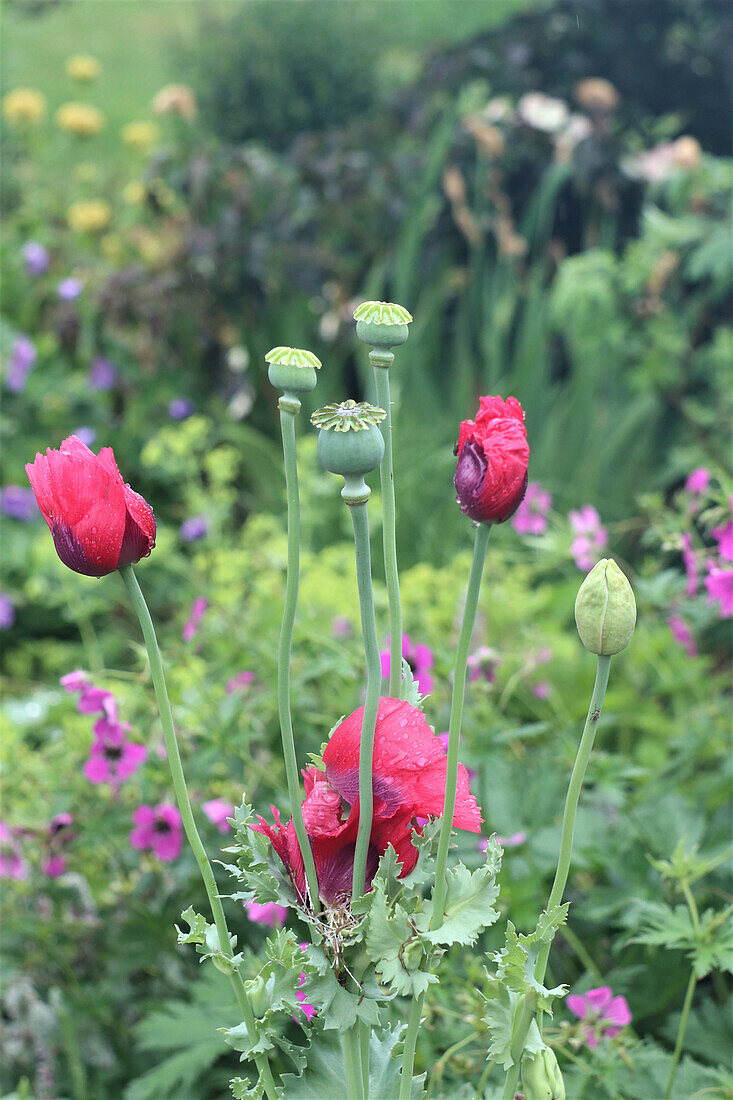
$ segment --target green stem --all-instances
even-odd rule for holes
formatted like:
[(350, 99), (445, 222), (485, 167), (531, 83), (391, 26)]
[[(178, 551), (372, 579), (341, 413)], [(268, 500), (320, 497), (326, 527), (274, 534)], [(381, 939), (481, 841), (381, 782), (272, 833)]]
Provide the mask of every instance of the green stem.
[(359, 763), (359, 821), (353, 871), (352, 894), (354, 899), (362, 898), (366, 887), (366, 865), (373, 818), (373, 791), (372, 780), (373, 746), (380, 692), (381, 670), (375, 618), (372, 585), (368, 517), (366, 501), (349, 505), (351, 513), (354, 534), (357, 578), (360, 605), (363, 639), (367, 665), (367, 689), (362, 724)]
[(347, 1100), (365, 1100), (361, 1064), (358, 1030), (358, 1025), (354, 1025), (341, 1035), (341, 1040), (344, 1063), (346, 1092)]
[[(138, 618), (147, 649), (152, 679), (161, 721), (168, 763), (184, 830), (200, 871), (206, 889), (215, 923), (220, 950), (225, 956), (232, 957), (232, 945), (220, 897), (212, 869), (196, 826), (185, 780), (160, 653), (153, 623), (145, 600), (131, 565), (125, 565), (119, 569)], [(256, 1020), (241, 975), (236, 971), (232, 971), (231, 978), (237, 1000), (250, 1037), (254, 1041), (257, 1035)], [(257, 1055), (255, 1061), (269, 1100), (277, 1100), (277, 1090), (266, 1055)]]
[(449, 725), (449, 731), (444, 809), (437, 853), (431, 929), (439, 927), (443, 920), (446, 888), (446, 867), (456, 799), (459, 742), (463, 711), (468, 653), (476, 617), (481, 581), (491, 528), (490, 524), (479, 524), (476, 531), (473, 557), (466, 596), (463, 619), (456, 651)]
[(400, 1083), (399, 1100), (410, 1100), (413, 1079), (414, 1061), (418, 1031), (421, 1020), (425, 994), (421, 994), (412, 1000), (405, 1038)]
[[(577, 810), (584, 779), (594, 742), (597, 725), (603, 705), (612, 657), (599, 655), (597, 659), (596, 674), (590, 705), (568, 787), (563, 816), (560, 851), (557, 868), (547, 905), (548, 911), (561, 903), (569, 872)], [(512, 1100), (519, 1077), (521, 1058), (534, 1012), (528, 996), (524, 1002), (519, 1025), (516, 1030), (512, 1050), (514, 1062), (508, 1072), (502, 1100)], [(546, 943), (541, 950), (535, 968), (535, 980), (541, 984), (544, 980), (551, 943)]]
[(280, 399), (280, 419), (285, 466), (288, 522), (288, 563), (283, 616), (278, 647), (278, 708), (289, 798), (295, 831), (304, 865), (311, 905), (315, 912), (318, 908), (318, 883), (314, 858), (303, 820), (301, 805), (301, 791), (297, 765), (290, 701), (290, 664), (293, 630), (297, 604), (299, 580), (300, 509), (296, 455), (294, 398)]
[(693, 968), (690, 977), (683, 1005), (669, 1076), (663, 1100), (669, 1100), (671, 1093), (682, 1051), (687, 1024), (693, 998), (698, 979)]
[[(400, 697), (402, 680), (402, 618), (396, 545), (396, 518), (392, 442), (392, 421), (389, 370), (389, 364), (385, 365), (386, 356), (384, 352), (371, 352), (370, 357), (374, 370), (377, 404), (386, 411), (386, 419), (379, 425), (386, 445), (380, 470), (383, 523), (383, 542), (385, 573), (389, 605), (390, 635), (390, 662), (389, 693), (390, 697)], [(389, 352), (390, 362), (395, 357)]]
[(359, 1030), (360, 1052), (360, 1058), (364, 1096), (368, 1098), (369, 1094), (370, 1052), (371, 1026), (363, 1020), (359, 1019), (358, 1024)]

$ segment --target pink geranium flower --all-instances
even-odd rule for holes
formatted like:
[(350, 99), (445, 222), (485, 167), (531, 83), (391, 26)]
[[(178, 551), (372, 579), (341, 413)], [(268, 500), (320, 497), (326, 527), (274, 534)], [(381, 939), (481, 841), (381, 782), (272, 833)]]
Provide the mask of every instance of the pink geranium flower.
[(225, 833), (230, 831), (231, 827), (227, 819), (234, 816), (235, 808), (233, 804), (223, 799), (213, 799), (202, 804), (202, 810), (207, 817), (218, 829), (220, 833)]
[(482, 646), (467, 658), (468, 679), (470, 683), (483, 680), (487, 683), (494, 683), (496, 679), (496, 670), (501, 661), (496, 651), (486, 646)]
[(682, 550), (682, 555), (687, 578), (686, 592), (687, 596), (694, 596), (698, 588), (698, 571), (697, 556), (693, 548), (691, 537), (688, 533), (683, 532), (681, 536)]
[(713, 604), (719, 601), (720, 607), (719, 616), (724, 619), (733, 615), (733, 568), (726, 569), (715, 563), (709, 563), (709, 571), (704, 583), (708, 593), (708, 603)]
[(688, 476), (685, 482), (685, 490), (689, 493), (695, 495), (701, 495), (706, 491), (711, 479), (709, 471), (703, 467), (699, 467), (692, 471)]
[(129, 723), (112, 721), (101, 717), (93, 727), (95, 738), (90, 748), (90, 755), (83, 769), (86, 778), (93, 783), (107, 783), (118, 785), (135, 772), (147, 757), (147, 748), (143, 745), (126, 740), (126, 733), (130, 728)]
[[(300, 1004), (303, 1012), (309, 1022), (316, 1013), (316, 1008), (312, 1005), (306, 1002), (306, 994), (299, 988), (296, 992), (296, 997)], [(305, 984), (307, 977), (306, 972), (301, 972), (299, 976), (299, 987), (301, 987)], [(310, 944), (307, 943), (301, 943), (300, 946), (304, 952)], [(292, 1017), (297, 1020), (297, 1017)]]
[(256, 680), (256, 676), (253, 672), (244, 670), (229, 679), (225, 687), (226, 694), (231, 694), (240, 689), (246, 688), (252, 685)]
[(588, 1045), (593, 1048), (597, 1047), (599, 1039), (605, 1037), (611, 1038), (632, 1021), (632, 1016), (625, 998), (621, 996), (614, 997), (610, 987), (601, 987), (590, 991), (583, 995), (571, 994), (566, 999), (567, 1006), (572, 1013), (583, 1021), (581, 1033)]
[[(507, 837), (502, 836), (497, 834), (495, 837), (496, 841), (505, 849), (518, 847), (525, 843), (527, 839), (527, 832), (519, 831)], [(480, 851), (487, 852), (488, 840), (482, 840), (479, 845)]]
[(116, 701), (111, 693), (103, 689), (89, 685), (82, 688), (82, 692), (77, 705), (78, 713), (91, 714), (101, 712), (112, 722), (116, 721), (117, 715)]
[(194, 601), (191, 610), (190, 616), (184, 625), (182, 632), (182, 637), (184, 641), (189, 642), (196, 636), (201, 622), (208, 607), (208, 600), (204, 597), (197, 597)]
[(283, 925), (287, 918), (288, 908), (272, 902), (262, 904), (255, 901), (251, 901), (244, 904), (247, 915), (251, 921), (275, 928)]
[[(430, 673), (434, 662), (433, 653), (427, 645), (418, 643), (414, 646), (408, 634), (402, 634), (402, 657), (408, 663), (421, 694), (425, 695), (431, 692), (433, 688), (433, 679)], [(390, 640), (388, 635), (387, 646), (380, 654), (382, 677), (387, 680), (390, 676), (391, 660), (389, 646)]]
[(591, 505), (585, 505), (579, 510), (571, 510), (568, 515), (571, 527), (576, 536), (570, 547), (570, 552), (579, 570), (588, 571), (600, 560), (601, 552), (608, 542), (608, 534), (606, 529), (601, 523), (599, 512)]
[(66, 868), (66, 857), (59, 855), (49, 857), (42, 863), (42, 870), (45, 875), (50, 878), (56, 878), (61, 876), (64, 872)]
[(23, 858), (21, 846), (13, 831), (4, 821), (0, 820), (0, 878), (8, 878), (19, 880), (27, 878), (28, 874), (28, 866)]
[[(733, 562), (733, 518), (726, 525), (713, 529), (711, 533), (718, 543), (718, 553), (720, 558), (729, 562)], [(733, 495), (730, 499), (731, 508), (733, 511)]]
[(533, 482), (528, 485), (524, 498), (511, 520), (512, 525), (517, 532), (522, 535), (540, 535), (544, 533), (548, 524), (547, 516), (552, 504), (552, 499), (550, 493), (542, 488), (539, 483)]
[(130, 834), (129, 839), (132, 846), (140, 850), (152, 849), (161, 861), (168, 862), (177, 858), (182, 848), (183, 836), (181, 816), (176, 806), (169, 803), (161, 803), (154, 807), (144, 804), (138, 807), (133, 814), (133, 820), (136, 826)]
[(692, 633), (683, 619), (676, 615), (672, 615), (668, 617), (667, 622), (676, 641), (682, 646), (689, 657), (693, 657), (697, 656), (697, 650)]
[(92, 686), (87, 677), (87, 673), (82, 670), (76, 670), (65, 675), (60, 678), (60, 683), (68, 693), (82, 692), (88, 689)]

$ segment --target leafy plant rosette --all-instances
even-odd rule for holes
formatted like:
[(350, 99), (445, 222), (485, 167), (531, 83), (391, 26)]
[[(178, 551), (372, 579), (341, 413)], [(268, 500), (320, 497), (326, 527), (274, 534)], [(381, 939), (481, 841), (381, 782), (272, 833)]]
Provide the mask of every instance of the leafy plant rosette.
[[(234, 1097), (408, 1098), (422, 1095), (427, 1075), (413, 1072), (428, 991), (440, 980), (446, 953), (454, 947), (472, 948), (497, 920), (502, 844), (493, 836), (470, 865), (450, 857), (453, 829), (478, 834), (483, 818), (459, 750), (470, 648), (490, 533), (517, 513), (527, 490), (528, 446), (522, 407), (514, 397), (482, 396), (476, 417), (460, 424), (454, 485), (461, 510), (474, 523), (474, 548), (454, 662), (449, 731), (437, 737), (411, 666), (404, 660), (383, 696), (370, 557), (368, 474), (381, 467), (385, 565), (388, 577), (397, 578), (392, 462), (392, 435), (385, 409), (352, 401), (330, 404), (313, 416), (322, 465), (345, 480), (341, 496), (352, 522), (358, 599), (367, 674), (364, 704), (337, 721), (322, 748), (304, 767), (291, 716), (291, 657), (300, 573), (300, 499), (295, 428), (302, 394), (315, 386), (318, 362), (308, 351), (279, 347), (268, 355), (271, 381), (283, 391), (279, 404), (287, 496), (287, 580), (277, 659), (278, 713), (291, 816), (285, 822), (274, 805), (268, 820), (243, 799), (237, 809), (209, 804), (207, 815), (235, 828), (223, 866), (233, 881), (230, 894), (222, 893), (199, 833), (187, 786), (155, 629), (132, 567), (155, 547), (156, 523), (149, 504), (124, 482), (109, 447), (96, 455), (75, 436), (28, 466), (30, 481), (59, 557), (72, 571), (96, 577), (120, 571), (144, 635), (177, 805), (139, 806), (131, 842), (169, 859), (186, 837), (202, 878), (211, 913), (185, 909), (177, 936), (230, 980), (240, 1020), (221, 1029), (225, 1042), (241, 1055), (242, 1072), (229, 1083)], [(636, 605), (629, 581), (613, 560), (604, 558), (593, 567), (579, 590), (574, 612), (581, 641), (597, 657), (596, 680), (567, 790), (554, 883), (532, 931), (522, 934), (509, 919), (503, 947), (485, 957), (482, 1018), (474, 1019), (475, 1036), (487, 1052), (476, 1094), (483, 1095), (489, 1072), (504, 1073), (503, 1100), (522, 1088), (527, 1100), (566, 1095), (547, 1016), (568, 987), (545, 981), (550, 950), (569, 908), (565, 900), (578, 805), (601, 713), (612, 657), (628, 645), (635, 627)], [(724, 962), (726, 914), (698, 914), (688, 889), (698, 866), (681, 852), (661, 872), (679, 881), (689, 912), (646, 904), (638, 942), (656, 944), (672, 929), (674, 943), (690, 951), (694, 968), (669, 1069), (667, 1094), (671, 1096), (693, 992), (699, 980)], [(257, 972), (229, 930), (225, 907), (231, 901), (290, 912), (301, 930), (275, 928), (265, 944)], [(409, 313), (392, 303), (367, 303), (357, 311), (361, 337), (376, 350), (375, 370), (393, 369), (390, 348), (405, 342)], [(103, 720), (118, 732), (101, 731), (96, 770), (113, 783), (123, 754), (138, 761), (108, 697), (75, 672), (66, 687), (105, 712)], [(630, 1018), (625, 1001), (600, 988), (573, 1000), (590, 1046), (599, 1036), (615, 1034)], [(401, 622), (399, 583), (388, 585), (390, 623)], [(426, 1065), (431, 1090), (443, 1065)], [(13, 861), (12, 837), (4, 837), (3, 859)]]

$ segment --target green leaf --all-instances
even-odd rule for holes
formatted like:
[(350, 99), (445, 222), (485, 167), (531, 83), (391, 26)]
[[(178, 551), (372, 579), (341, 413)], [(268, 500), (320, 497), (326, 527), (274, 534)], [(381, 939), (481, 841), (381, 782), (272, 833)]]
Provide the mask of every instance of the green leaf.
[(385, 882), (381, 877), (375, 876), (370, 897), (365, 945), (368, 956), (375, 965), (377, 974), (392, 993), (415, 996), (425, 991), (430, 983), (436, 981), (436, 977), (419, 968), (425, 954), (421, 948), (421, 940), (406, 911), (398, 902), (388, 902)]
[[(498, 980), (491, 980), (488, 987), (489, 991), (486, 1001), (483, 1019), (487, 1026), (490, 1039), (488, 1054), (489, 1060), (493, 1061), (508, 1070), (515, 1062), (511, 1051), (514, 1016), (521, 999), (519, 994), (510, 990)], [(533, 1019), (525, 1042), (524, 1051), (531, 1056), (536, 1056), (545, 1046), (536, 1024)]]
[[(333, 1100), (345, 1096), (344, 1079), (344, 1066), (342, 1049), (331, 1032), (319, 1032), (309, 1053), (307, 1066), (301, 1076), (287, 1074), (282, 1077), (283, 1097), (287, 1100)], [(400, 1044), (404, 1024), (379, 1033), (373, 1031), (370, 1038), (370, 1061), (369, 1094), (370, 1100), (397, 1100), (399, 1093), (399, 1062), (394, 1058)], [(411, 1100), (420, 1100), (423, 1094), (424, 1075), (413, 1079), (411, 1095)]]
[(492, 978), (515, 993), (522, 995), (532, 992), (537, 1007), (552, 1015), (552, 1002), (558, 996), (564, 995), (567, 987), (563, 985), (548, 989), (535, 979), (534, 972), (540, 949), (546, 944), (551, 943), (556, 931), (566, 920), (568, 907), (567, 903), (545, 911), (541, 914), (535, 929), (530, 935), (518, 934), (512, 922), (507, 923), (505, 948), (491, 956), (497, 964), (497, 972)]
[(253, 1085), (252, 1083), (245, 1079), (237, 1077), (231, 1080), (229, 1084), (234, 1100), (261, 1100), (264, 1095), (264, 1084), (260, 1081)]
[[(496, 921), (500, 913), (493, 907), (499, 892), (496, 876), (500, 867), (500, 850), (497, 845), (487, 850), (488, 858), (482, 866), (472, 872), (461, 863), (446, 871), (447, 886), (443, 923), (436, 930), (423, 933), (423, 940), (435, 945), (470, 945), (474, 943), (479, 933)], [(432, 912), (432, 901), (425, 906), (426, 916)]]

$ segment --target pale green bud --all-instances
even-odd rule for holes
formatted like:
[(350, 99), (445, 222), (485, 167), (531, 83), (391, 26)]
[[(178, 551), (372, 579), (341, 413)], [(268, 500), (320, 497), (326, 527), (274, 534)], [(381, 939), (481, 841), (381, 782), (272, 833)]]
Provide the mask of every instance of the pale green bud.
[(589, 651), (600, 655), (609, 656), (619, 652), (627, 646), (632, 636), (636, 621), (636, 604), (632, 588), (626, 576), (612, 559), (602, 559), (589, 573), (580, 587), (575, 604), (575, 619), (582, 643)]
[(522, 1058), (522, 1084), (525, 1100), (565, 1100), (566, 1095), (563, 1079), (553, 1049), (546, 1047), (531, 1059), (527, 1054)]
[(265, 979), (261, 974), (245, 983), (245, 988), (253, 1012), (256, 1018), (260, 1018), (264, 1016), (270, 1006), (270, 997), (268, 993)]

